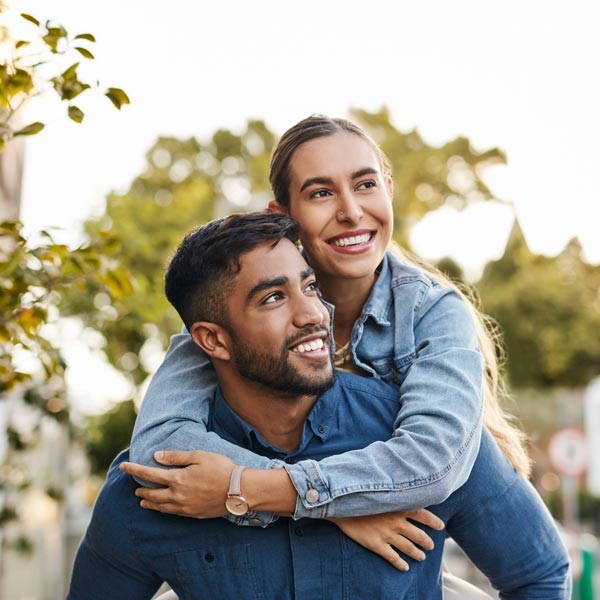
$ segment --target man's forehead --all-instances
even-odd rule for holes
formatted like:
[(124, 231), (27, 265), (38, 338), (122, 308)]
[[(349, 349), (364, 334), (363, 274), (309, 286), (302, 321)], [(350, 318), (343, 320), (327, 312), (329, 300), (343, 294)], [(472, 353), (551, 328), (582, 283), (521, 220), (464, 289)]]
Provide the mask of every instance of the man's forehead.
[(261, 245), (246, 253), (240, 258), (240, 270), (237, 275), (236, 280), (237, 285), (250, 288), (264, 280), (274, 280), (280, 278), (296, 279), (304, 274), (309, 267), (298, 248), (289, 239), (282, 239), (274, 245), (270, 243)]

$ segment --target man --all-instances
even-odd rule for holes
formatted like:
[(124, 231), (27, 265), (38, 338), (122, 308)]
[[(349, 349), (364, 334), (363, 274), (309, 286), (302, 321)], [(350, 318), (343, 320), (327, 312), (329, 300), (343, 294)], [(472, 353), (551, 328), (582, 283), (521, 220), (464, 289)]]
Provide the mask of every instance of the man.
[[(213, 362), (220, 387), (211, 409), (209, 429), (231, 442), (271, 458), (291, 461), (323, 457), (362, 447), (387, 438), (399, 405), (397, 390), (386, 384), (342, 373), (335, 379), (331, 364), (328, 314), (318, 297), (314, 275), (294, 245), (298, 236), (293, 223), (285, 215), (262, 214), (238, 215), (210, 223), (186, 237), (167, 270), (166, 291), (195, 340)], [(165, 579), (181, 598), (441, 598), (440, 565), (445, 532), (428, 528), (428, 536), (415, 537), (425, 547), (430, 537), (436, 545), (423, 561), (406, 558), (411, 570), (403, 573), (342, 533), (337, 525), (326, 520), (281, 518), (266, 527), (240, 527), (221, 518), (196, 520), (141, 509), (132, 479), (118, 468), (128, 458), (125, 452), (114, 463), (97, 502), (91, 524), (77, 554), (69, 598), (150, 598)], [(538, 497), (502, 457), (490, 436), (484, 433), (480, 453), (468, 483), (433, 510), (446, 524), (448, 531), (507, 598), (569, 598), (568, 563), (556, 531)], [(235, 466), (227, 457), (207, 455), (232, 474), (228, 489), (216, 478), (216, 514), (243, 515), (253, 508), (252, 472)]]

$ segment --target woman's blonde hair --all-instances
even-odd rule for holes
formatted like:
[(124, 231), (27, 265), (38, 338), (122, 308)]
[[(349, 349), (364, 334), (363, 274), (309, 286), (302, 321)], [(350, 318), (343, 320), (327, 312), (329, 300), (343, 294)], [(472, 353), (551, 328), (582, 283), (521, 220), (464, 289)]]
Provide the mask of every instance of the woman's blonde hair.
[[(452, 288), (459, 294), (472, 317), (484, 362), (484, 374), (482, 384), (484, 415), (484, 424), (495, 438), (502, 452), (520, 474), (529, 477), (531, 469), (531, 463), (524, 445), (525, 435), (515, 424), (515, 418), (504, 410), (499, 401), (509, 398), (498, 364), (497, 350), (501, 348), (498, 330), (491, 318), (479, 311), (471, 292), (464, 291), (437, 269), (392, 243), (390, 248), (403, 263), (419, 269), (439, 285)], [(375, 151), (379, 159), (383, 173), (391, 176), (391, 167), (389, 159), (377, 144), (361, 127), (345, 119), (331, 118), (321, 115), (312, 115), (293, 126), (285, 132), (276, 145), (271, 156), (270, 171), (270, 182), (276, 201), (283, 207), (289, 210), (289, 164), (294, 153), (300, 145), (313, 139), (329, 136), (342, 132), (351, 133), (366, 141)]]

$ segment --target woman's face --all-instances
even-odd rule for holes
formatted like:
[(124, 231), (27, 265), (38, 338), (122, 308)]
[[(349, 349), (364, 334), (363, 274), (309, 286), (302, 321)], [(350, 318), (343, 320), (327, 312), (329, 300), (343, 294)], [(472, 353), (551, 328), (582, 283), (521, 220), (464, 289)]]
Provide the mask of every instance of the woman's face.
[(289, 165), (290, 185), (289, 215), (300, 224), (302, 246), (321, 280), (335, 278), (352, 279), (372, 276), (381, 261), (391, 239), (393, 224), (392, 205), (391, 201), (393, 188), (391, 177), (384, 175), (377, 154), (367, 141), (352, 133), (342, 132), (333, 135), (314, 139), (301, 145), (294, 153)]

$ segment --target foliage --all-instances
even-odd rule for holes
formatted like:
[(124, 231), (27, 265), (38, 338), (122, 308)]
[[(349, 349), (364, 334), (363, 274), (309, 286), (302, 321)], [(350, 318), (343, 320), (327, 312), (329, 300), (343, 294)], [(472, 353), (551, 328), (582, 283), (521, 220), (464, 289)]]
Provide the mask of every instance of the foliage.
[(504, 255), (500, 260), (488, 264), (478, 285), (485, 309), (500, 323), (508, 353), (507, 367), (510, 381), (515, 387), (574, 387), (587, 385), (599, 372), (600, 358), (600, 267), (595, 267), (583, 261), (580, 243), (573, 240), (561, 254), (554, 258), (532, 254), (528, 249), (518, 225), (513, 231)]
[[(90, 49), (96, 41), (91, 33), (69, 34), (64, 27), (49, 20), (43, 23), (33, 16), (22, 13), (21, 18), (28, 23), (31, 34), (25, 38), (15, 39), (5, 25), (3, 33), (4, 47), (8, 52), (0, 63), (0, 153), (8, 141), (17, 136), (35, 135), (44, 128), (44, 123), (40, 121), (31, 122), (23, 126), (14, 125), (15, 116), (31, 98), (50, 92), (67, 105), (67, 116), (76, 123), (82, 123), (85, 114), (77, 104), (82, 94), (94, 88), (99, 89), (98, 84), (91, 84), (81, 79), (78, 72), (81, 60), (93, 60), (94, 56)], [(110, 87), (103, 92), (117, 109), (130, 102), (124, 91), (118, 88)], [(0, 3), (0, 15), (5, 11)]]
[(475, 151), (467, 138), (458, 137), (438, 147), (427, 144), (416, 129), (406, 132), (399, 131), (392, 123), (389, 111), (385, 108), (373, 113), (356, 109), (351, 111), (351, 117), (364, 126), (390, 159), (394, 181), (394, 194), (395, 240), (403, 246), (407, 247), (410, 229), (428, 212), (447, 206), (461, 210), (473, 203), (492, 200), (493, 196), (481, 177), (486, 166), (505, 163), (506, 159), (500, 149), (494, 148), (481, 152)]
[[(3, 412), (7, 415), (6, 435), (8, 443), (0, 473), (0, 527), (19, 518), (16, 508), (21, 493), (32, 485), (23, 453), (36, 444), (40, 427), (47, 418), (68, 427), (68, 411), (64, 378), (65, 365), (57, 342), (49, 335), (50, 325), (57, 321), (64, 297), (74, 290), (85, 295), (90, 288), (103, 291), (109, 301), (132, 291), (132, 280), (116, 258), (119, 248), (118, 241), (113, 234), (100, 232), (75, 250), (56, 242), (48, 231), (39, 232), (36, 242), (28, 242), (18, 221), (0, 222), (0, 392)], [(47, 21), (44, 25), (32, 15), (21, 14), (32, 30), (32, 37), (16, 40), (6, 25), (0, 24), (0, 43), (4, 52), (0, 68), (0, 154), (8, 142), (17, 137), (38, 134), (45, 126), (38, 121), (15, 127), (15, 117), (31, 98), (49, 92), (67, 104), (67, 116), (79, 124), (84, 118), (83, 112), (74, 102), (85, 92), (95, 87), (80, 79), (78, 73), (79, 62), (73, 62), (74, 54), (88, 61), (94, 58), (89, 48), (95, 41), (93, 35), (86, 33), (70, 36), (64, 27)], [(16, 533), (13, 537), (2, 536), (2, 543), (22, 552), (31, 551), (30, 541), (13, 528)], [(110, 88), (104, 93), (117, 108), (129, 102), (125, 93), (117, 88)], [(49, 488), (44, 491), (50, 497), (60, 501), (63, 494), (61, 489)], [(7, 13), (0, 1), (0, 18)]]
[(101, 477), (105, 477), (108, 467), (118, 453), (127, 447), (131, 438), (131, 428), (136, 416), (134, 403), (130, 400), (121, 403), (105, 414), (89, 419), (87, 428), (83, 438), (92, 473)]
[[(64, 378), (65, 365), (56, 342), (47, 337), (47, 326), (58, 318), (61, 301), (69, 289), (77, 289), (83, 292), (93, 283), (95, 287), (101, 286), (116, 298), (131, 291), (132, 283), (126, 271), (115, 259), (119, 247), (114, 237), (106, 234), (87, 244), (75, 249), (56, 243), (49, 232), (41, 232), (41, 240), (31, 247), (22, 234), (21, 224), (17, 222), (0, 223), (0, 364), (0, 391), (9, 416), (7, 427), (8, 449), (0, 476), (0, 490), (6, 493), (9, 502), (4, 505), (0, 525), (15, 518), (17, 514), (9, 503), (31, 484), (26, 467), (18, 455), (36, 444), (38, 431), (44, 419), (51, 418), (67, 426), (68, 416)], [(19, 425), (19, 415), (28, 414), (27, 426)], [(28, 548), (21, 539), (15, 548)]]

